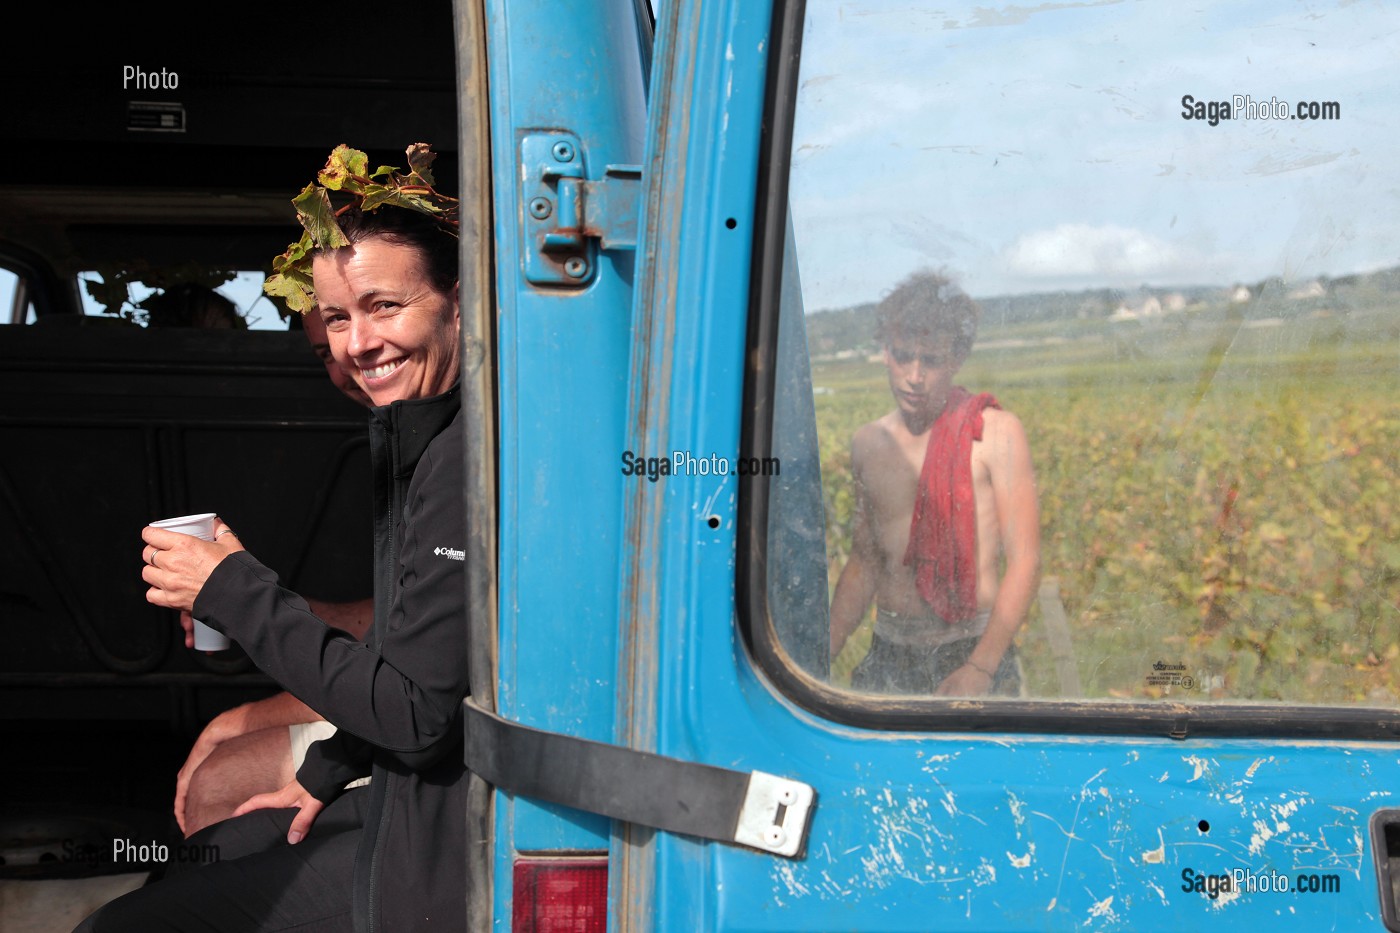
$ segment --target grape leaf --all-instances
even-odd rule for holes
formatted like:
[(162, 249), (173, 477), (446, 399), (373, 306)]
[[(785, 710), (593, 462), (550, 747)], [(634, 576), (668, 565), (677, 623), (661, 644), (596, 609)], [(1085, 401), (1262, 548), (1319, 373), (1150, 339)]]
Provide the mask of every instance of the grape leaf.
[(431, 166), (437, 156), (427, 143), (419, 142), (409, 146), (406, 151), (412, 179), (416, 179), (425, 185), (430, 186), (434, 185), (434, 177), (431, 171)]
[(368, 168), (368, 158), (365, 153), (342, 144), (332, 151), (325, 165), (318, 174), (318, 181), (328, 189), (354, 191), (361, 185)]
[(438, 215), (442, 213), (441, 209), (423, 196), (393, 188), (376, 186), (379, 190), (366, 193), (361, 208), (367, 211), (386, 204), (414, 210), (431, 215)]
[(289, 268), (284, 271), (268, 277), (264, 283), (264, 292), (271, 297), (283, 299), (291, 311), (304, 314), (315, 306), (313, 281), (302, 269)]
[(327, 191), (314, 185), (308, 185), (292, 202), (296, 210), (298, 218), (316, 246), (320, 248), (337, 248), (350, 244), (336, 222)]

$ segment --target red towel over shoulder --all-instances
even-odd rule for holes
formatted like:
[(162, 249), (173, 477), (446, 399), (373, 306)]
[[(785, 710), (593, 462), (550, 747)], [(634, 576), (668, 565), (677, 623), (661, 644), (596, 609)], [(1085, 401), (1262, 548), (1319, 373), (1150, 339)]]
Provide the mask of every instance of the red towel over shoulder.
[(972, 395), (963, 388), (954, 385), (944, 408), (931, 427), (919, 482), (904, 565), (914, 567), (918, 592), (940, 618), (949, 623), (969, 618), (977, 613), (977, 587), (975, 504), (971, 466), (971, 445), (983, 435), (983, 410), (1001, 407), (991, 393)]

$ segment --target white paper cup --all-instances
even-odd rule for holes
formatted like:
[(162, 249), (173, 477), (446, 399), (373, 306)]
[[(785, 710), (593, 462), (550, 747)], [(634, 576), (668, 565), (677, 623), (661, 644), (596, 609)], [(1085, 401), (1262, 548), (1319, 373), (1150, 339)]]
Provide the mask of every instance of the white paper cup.
[[(152, 522), (151, 526), (186, 534), (207, 541), (212, 541), (215, 513), (200, 513)], [(217, 651), (226, 650), (232, 645), (229, 638), (196, 619), (193, 623), (194, 649), (204, 651)]]

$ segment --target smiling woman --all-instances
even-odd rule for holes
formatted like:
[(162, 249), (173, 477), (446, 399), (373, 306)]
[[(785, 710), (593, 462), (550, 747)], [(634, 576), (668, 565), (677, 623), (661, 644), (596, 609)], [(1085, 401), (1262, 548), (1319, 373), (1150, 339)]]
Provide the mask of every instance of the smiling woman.
[[(460, 892), (465, 849), (467, 775), (462, 755), (461, 701), (468, 691), (464, 569), (466, 548), (462, 414), (457, 387), (459, 331), (456, 237), (435, 217), (394, 205), (376, 210), (348, 209), (335, 220), (343, 236), (315, 251), (311, 263), (319, 320), (325, 324), (331, 355), (376, 404), (370, 419), (371, 456), (377, 477), (374, 626), (363, 644), (315, 616), (301, 598), (280, 586), (274, 573), (233, 544), (220, 547), (159, 529), (146, 528), (148, 600), (191, 613), (241, 645), (256, 664), (338, 729), (334, 736), (312, 744), (295, 779), (279, 791), (252, 797), (230, 818), (190, 837), (222, 854), (225, 860), (173, 877), (114, 902), (84, 923), (83, 931), (153, 929), (195, 910), (209, 918), (230, 918), (220, 929), (348, 928), (352, 916), (382, 918), (382, 929), (463, 929), (466, 906)], [(345, 791), (347, 782), (373, 774), (369, 788)]]
[(332, 354), (343, 369), (351, 373), (376, 405), (439, 394), (450, 388), (457, 376), (459, 319), (456, 268), (456, 239), (425, 215), (404, 211), (361, 212), (357, 208), (337, 218), (351, 246), (319, 252), (312, 264), (321, 320), (326, 326)]

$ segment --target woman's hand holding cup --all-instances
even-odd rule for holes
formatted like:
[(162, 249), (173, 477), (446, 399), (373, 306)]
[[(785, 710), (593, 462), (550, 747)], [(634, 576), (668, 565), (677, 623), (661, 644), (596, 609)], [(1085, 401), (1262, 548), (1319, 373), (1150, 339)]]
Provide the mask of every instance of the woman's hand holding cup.
[[(230, 554), (244, 549), (234, 532), (211, 512), (158, 522), (145, 527), (141, 533), (144, 542), (142, 579), (151, 586), (145, 597), (153, 605), (180, 610), (183, 618), (192, 611), (195, 599), (216, 566)], [(211, 643), (200, 644), (197, 635), (215, 633), (207, 628), (205, 633), (198, 633), (199, 623), (195, 621), (195, 635), (186, 629), (186, 645), (204, 650), (220, 650), (228, 645), (213, 647)]]

